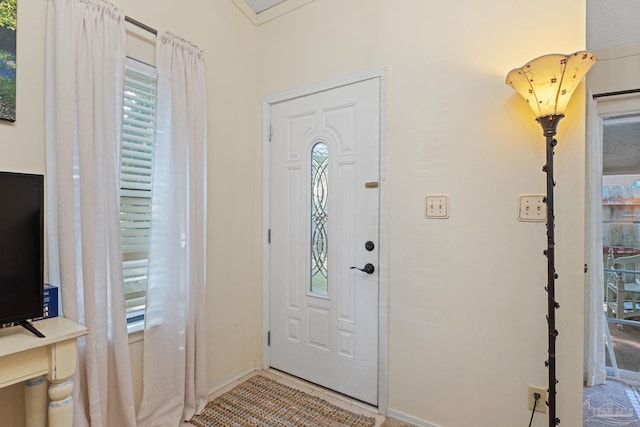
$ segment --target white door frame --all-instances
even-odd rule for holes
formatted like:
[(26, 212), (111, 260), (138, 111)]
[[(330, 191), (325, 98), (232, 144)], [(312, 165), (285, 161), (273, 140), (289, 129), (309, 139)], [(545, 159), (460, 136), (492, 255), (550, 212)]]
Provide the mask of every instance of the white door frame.
[[(599, 129), (603, 128), (603, 121), (606, 117), (617, 116), (628, 114), (637, 114), (640, 110), (640, 96), (636, 93), (634, 94), (618, 95), (598, 98), (597, 103), (597, 117)], [(629, 371), (612, 366), (606, 366), (607, 378), (618, 379), (635, 386), (640, 384), (640, 372)], [(593, 149), (602, 152), (604, 147), (604, 141), (601, 130), (594, 142), (597, 146)], [(595, 242), (586, 240), (586, 244), (591, 245), (595, 245), (600, 251), (602, 247), (602, 241)], [(594, 205), (586, 207), (588, 209), (601, 209), (601, 201), (594, 201)], [(596, 181), (602, 182), (603, 175), (601, 163)], [(610, 338), (609, 328), (611, 323), (606, 316), (606, 334)], [(614, 356), (610, 355), (613, 349), (605, 347), (605, 351), (609, 351), (610, 363)], [(591, 152), (587, 149), (586, 156), (588, 163), (591, 156)], [(591, 327), (589, 323), (585, 323), (585, 328)], [(590, 192), (590, 187), (586, 189)]]
[(379, 225), (380, 229), (379, 254), (379, 263), (378, 364), (378, 413), (386, 415), (388, 407), (388, 211), (389, 207), (388, 188), (388, 129), (387, 110), (388, 67), (381, 67), (352, 74), (263, 97), (262, 141), (263, 189), (262, 211), (263, 253), (263, 287), (262, 368), (270, 367), (270, 355), (268, 343), (268, 336), (270, 321), (270, 251), (268, 239), (270, 220), (270, 147), (269, 140), (271, 116), (271, 106), (277, 103), (370, 79), (380, 79), (380, 181), (379, 192), (380, 200)]

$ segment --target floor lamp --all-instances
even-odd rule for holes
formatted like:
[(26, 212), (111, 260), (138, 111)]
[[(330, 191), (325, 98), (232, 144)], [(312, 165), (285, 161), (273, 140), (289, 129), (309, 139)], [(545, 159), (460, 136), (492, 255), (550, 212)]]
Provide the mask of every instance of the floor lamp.
[(596, 61), (596, 56), (587, 51), (579, 51), (568, 55), (558, 54), (544, 55), (533, 60), (521, 67), (511, 70), (506, 77), (506, 83), (514, 88), (527, 102), (536, 116), (536, 121), (543, 127), (543, 134), (546, 138), (546, 163), (542, 169), (546, 174), (546, 191), (547, 221), (546, 225), (547, 239), (547, 249), (543, 252), (547, 259), (547, 287), (546, 285), (548, 308), (547, 320), (548, 328), (548, 358), (544, 364), (548, 369), (548, 389), (549, 427), (554, 427), (561, 423), (556, 414), (556, 340), (558, 333), (555, 323), (555, 313), (559, 306), (555, 298), (555, 281), (558, 277), (555, 269), (554, 212), (554, 189), (553, 162), (554, 148), (557, 144), (555, 137), (558, 124), (563, 117), (567, 105), (572, 95), (584, 76)]

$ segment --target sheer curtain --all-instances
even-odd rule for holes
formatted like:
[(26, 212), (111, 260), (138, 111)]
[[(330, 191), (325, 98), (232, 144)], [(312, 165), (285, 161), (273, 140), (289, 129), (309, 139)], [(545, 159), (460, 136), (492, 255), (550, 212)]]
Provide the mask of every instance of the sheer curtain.
[(74, 426), (135, 426), (135, 417), (126, 325), (119, 228), (119, 161), (125, 45), (124, 14), (103, 0), (48, 0), (46, 50), (46, 154), (49, 280), (60, 285), (64, 316), (88, 326), (89, 336), (80, 341), (79, 366), (74, 381)]
[(200, 49), (168, 32), (160, 32), (156, 40), (158, 83), (157, 120), (158, 124), (155, 147), (152, 210), (144, 349), (143, 397), (138, 414), (138, 426), (175, 426), (203, 409), (207, 401), (206, 355), (204, 305), (205, 295), (206, 193), (206, 94), (204, 56)]
[(588, 97), (587, 116), (587, 162), (586, 166), (587, 180), (586, 209), (586, 242), (585, 259), (588, 266), (588, 271), (585, 278), (585, 343), (584, 356), (585, 382), (589, 386), (605, 383), (606, 378), (605, 359), (605, 329), (607, 325), (603, 308), (604, 296), (602, 238), (602, 130), (597, 108), (597, 103), (589, 91)]

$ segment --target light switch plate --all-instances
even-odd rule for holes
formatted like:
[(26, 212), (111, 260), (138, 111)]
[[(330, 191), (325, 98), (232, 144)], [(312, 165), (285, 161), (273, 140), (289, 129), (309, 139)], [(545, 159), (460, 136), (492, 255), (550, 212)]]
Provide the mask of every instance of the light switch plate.
[(547, 209), (544, 195), (536, 194), (529, 194), (527, 195), (520, 195), (519, 199), (518, 220), (528, 222), (542, 222), (546, 221), (546, 217)]
[(429, 195), (425, 197), (425, 217), (428, 218), (446, 219), (449, 215), (448, 199), (448, 195)]

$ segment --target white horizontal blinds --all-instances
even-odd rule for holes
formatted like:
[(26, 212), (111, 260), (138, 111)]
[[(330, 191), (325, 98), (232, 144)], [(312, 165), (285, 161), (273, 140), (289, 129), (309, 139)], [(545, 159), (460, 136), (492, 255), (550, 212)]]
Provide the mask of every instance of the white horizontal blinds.
[(127, 314), (127, 320), (132, 321), (141, 319), (144, 313), (147, 278), (149, 236), (151, 215), (151, 207), (154, 139), (155, 133), (156, 75), (155, 68), (127, 58), (125, 73), (121, 165), (121, 177), (120, 222), (121, 226), (124, 280)]

